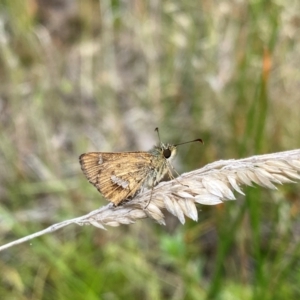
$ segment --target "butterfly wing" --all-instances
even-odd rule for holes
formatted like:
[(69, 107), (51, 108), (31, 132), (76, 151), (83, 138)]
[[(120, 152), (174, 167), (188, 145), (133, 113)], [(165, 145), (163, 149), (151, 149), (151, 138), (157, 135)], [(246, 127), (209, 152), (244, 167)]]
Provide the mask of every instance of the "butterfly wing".
[(120, 204), (124, 200), (133, 197), (141, 188), (146, 180), (152, 165), (152, 155), (147, 152), (130, 152), (114, 153), (93, 152), (89, 153), (83, 154), (80, 157), (80, 162), (82, 170), (89, 181), (91, 183), (102, 193), (104, 197), (116, 205)]

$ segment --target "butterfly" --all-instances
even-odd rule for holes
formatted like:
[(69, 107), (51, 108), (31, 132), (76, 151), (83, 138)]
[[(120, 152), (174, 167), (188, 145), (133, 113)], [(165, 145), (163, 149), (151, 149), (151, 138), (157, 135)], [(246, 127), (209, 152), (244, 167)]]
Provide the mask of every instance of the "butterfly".
[[(175, 158), (177, 146), (187, 143), (198, 141), (203, 143), (201, 139), (196, 140), (174, 145), (161, 143), (148, 151), (122, 152), (91, 152), (82, 154), (79, 158), (81, 168), (90, 183), (94, 185), (105, 198), (116, 206), (121, 204), (134, 198), (139, 192), (145, 188), (152, 188), (161, 181), (167, 173), (172, 179), (172, 165), (169, 163)], [(158, 128), (156, 128), (157, 133), (160, 141)]]

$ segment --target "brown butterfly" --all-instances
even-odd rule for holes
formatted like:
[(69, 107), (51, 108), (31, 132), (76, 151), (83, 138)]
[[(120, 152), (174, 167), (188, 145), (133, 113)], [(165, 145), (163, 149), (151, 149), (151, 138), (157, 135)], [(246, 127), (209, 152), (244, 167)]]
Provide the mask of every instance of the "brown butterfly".
[[(153, 189), (167, 173), (172, 177), (171, 166), (170, 161), (176, 156), (176, 147), (183, 144), (197, 141), (202, 142), (201, 138), (191, 141), (175, 145), (161, 143), (149, 151), (123, 152), (116, 153), (106, 152), (93, 152), (82, 154), (79, 158), (82, 170), (89, 182), (93, 184), (104, 197), (116, 206), (121, 204), (125, 200), (127, 201), (133, 198), (145, 187)], [(159, 136), (158, 128), (156, 128), (158, 135)]]

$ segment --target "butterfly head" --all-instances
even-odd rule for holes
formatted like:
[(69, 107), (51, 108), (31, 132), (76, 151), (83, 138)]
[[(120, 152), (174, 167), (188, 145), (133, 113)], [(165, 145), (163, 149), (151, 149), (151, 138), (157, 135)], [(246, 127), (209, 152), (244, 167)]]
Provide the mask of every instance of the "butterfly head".
[(203, 143), (202, 139), (198, 139), (191, 141), (185, 142), (178, 144), (172, 145), (174, 144), (166, 144), (166, 145), (162, 143), (160, 137), (158, 128), (156, 128), (155, 131), (157, 131), (158, 137), (160, 144), (160, 146), (155, 147), (153, 153), (154, 154), (156, 154), (158, 151), (162, 156), (162, 157), (169, 161), (173, 159), (175, 157), (177, 149), (177, 146), (182, 145), (188, 143), (195, 142), (199, 142)]
[(175, 157), (177, 149), (175, 145), (170, 144), (166, 144), (168, 145), (161, 144), (162, 145), (157, 148), (159, 148), (161, 153), (164, 158), (170, 161), (171, 160)]

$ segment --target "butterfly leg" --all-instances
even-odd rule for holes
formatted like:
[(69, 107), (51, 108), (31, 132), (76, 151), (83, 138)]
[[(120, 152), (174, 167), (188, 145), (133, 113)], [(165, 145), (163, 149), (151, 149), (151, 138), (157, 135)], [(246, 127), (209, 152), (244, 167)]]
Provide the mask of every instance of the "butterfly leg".
[(150, 203), (152, 199), (153, 192), (154, 188), (154, 181), (152, 184), (150, 198), (148, 202), (144, 208), (142, 209), (146, 210)]
[[(186, 187), (190, 187), (187, 185), (183, 184), (176, 178), (175, 178), (170, 170), (170, 168), (168, 168), (168, 175), (169, 175), (171, 179), (173, 179), (179, 183), (181, 185)], [(173, 165), (169, 163), (169, 166), (171, 166), (171, 168), (179, 177), (180, 175), (173, 166)]]
[(150, 199), (149, 200), (145, 207), (142, 209), (146, 210), (150, 203), (152, 199), (152, 197), (153, 191), (154, 185), (151, 189)]

